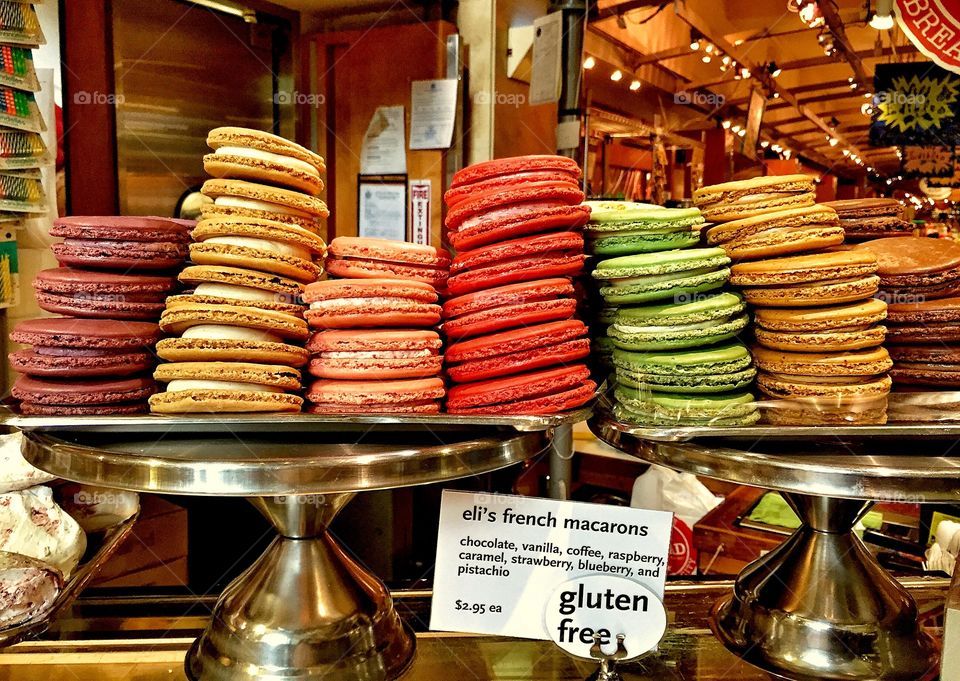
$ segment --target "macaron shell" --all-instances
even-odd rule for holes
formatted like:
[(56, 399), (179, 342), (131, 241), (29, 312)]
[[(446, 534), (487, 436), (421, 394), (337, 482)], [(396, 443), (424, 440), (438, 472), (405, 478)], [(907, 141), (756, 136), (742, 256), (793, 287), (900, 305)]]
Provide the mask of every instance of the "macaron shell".
[(581, 171), (578, 164), (571, 158), (555, 155), (526, 155), (496, 159), (473, 164), (458, 171), (454, 175), (451, 182), (451, 187), (457, 187), (487, 180), (521, 173), (550, 171), (563, 173), (576, 179), (580, 177)]
[(447, 252), (428, 245), (385, 239), (365, 237), (337, 237), (330, 243), (329, 254), (338, 258), (351, 258), (443, 268), (449, 267), (450, 259)]
[(531, 183), (549, 182), (554, 183), (565, 183), (578, 188), (578, 174), (569, 171), (553, 170), (532, 170), (528, 172), (522, 172), (485, 179), (465, 185), (453, 186), (444, 193), (444, 203), (451, 208), (475, 195), (495, 190), (504, 190), (516, 188)]
[(899, 384), (956, 388), (960, 387), (960, 365), (918, 364), (902, 363), (898, 362), (889, 373), (894, 384)]
[(430, 284), (436, 288), (441, 289), (445, 287), (448, 276), (448, 271), (428, 266), (406, 265), (398, 263), (374, 261), (344, 260), (337, 258), (329, 258), (326, 262), (326, 269), (329, 274), (334, 276), (353, 279), (362, 278), (393, 278), (424, 282)]
[(507, 215), (481, 218), (466, 226), (462, 226), (456, 230), (449, 230), (448, 237), (451, 245), (458, 251), (466, 251), (508, 239), (560, 229), (568, 230), (578, 228), (588, 221), (590, 212), (588, 206), (574, 205), (555, 207), (529, 205), (511, 210)]
[(150, 398), (149, 403), (150, 411), (154, 413), (172, 414), (191, 413), (226, 413), (301, 412), (304, 398), (288, 393), (271, 393), (231, 390), (187, 390), (183, 391), (157, 393)]
[(844, 241), (845, 234), (842, 227), (819, 226), (764, 231), (754, 235), (729, 241), (720, 245), (732, 260), (751, 260), (784, 256), (818, 250), (841, 245)]
[(770, 331), (791, 332), (824, 332), (834, 330), (846, 330), (852, 327), (863, 327), (883, 321), (887, 316), (887, 304), (880, 300), (872, 298), (857, 303), (819, 308), (810, 308), (799, 310), (757, 308), (754, 312), (754, 320), (758, 326)]
[(757, 388), (767, 396), (780, 399), (789, 398), (824, 397), (832, 401), (824, 406), (829, 408), (837, 397), (875, 397), (887, 395), (891, 387), (891, 378), (886, 375), (879, 377), (851, 377), (850, 383), (837, 383), (829, 382), (820, 384), (807, 382), (792, 381), (789, 376), (781, 377), (760, 371), (757, 376)]
[(375, 414), (436, 414), (440, 412), (440, 400), (432, 400), (434, 401), (402, 403), (395, 404), (391, 403), (384, 404), (374, 403), (359, 405), (350, 405), (323, 403), (312, 404), (306, 409), (306, 413), (317, 414), (341, 414), (345, 415), (358, 414), (362, 415)]
[(283, 294), (288, 297), (280, 299), (285, 302), (293, 302), (302, 295), (304, 285), (292, 279), (281, 277), (272, 273), (266, 273), (247, 269), (224, 266), (203, 266), (191, 265), (181, 271), (178, 278), (182, 283), (194, 285), (205, 283), (217, 283), (259, 289)]
[(91, 294), (59, 295), (36, 291), (36, 302), (41, 309), (56, 314), (78, 317), (107, 319), (140, 320), (157, 319), (163, 311), (165, 306), (163, 300), (156, 302), (148, 302), (126, 301), (124, 294)]
[(505, 403), (512, 403), (529, 400), (534, 400), (591, 384), (589, 380), (589, 370), (581, 364), (526, 373), (508, 377), (455, 386), (450, 389), (447, 404), (450, 411), (490, 406)]
[(190, 361), (188, 362), (172, 362), (159, 365), (154, 373), (154, 378), (158, 381), (166, 383), (176, 380), (214, 380), (263, 385), (286, 390), (300, 390), (301, 373), (296, 369), (291, 367), (248, 362), (200, 361)]
[(832, 331), (803, 333), (770, 331), (758, 326), (754, 326), (754, 334), (758, 343), (765, 347), (777, 350), (796, 352), (835, 352), (861, 350), (882, 345), (886, 335), (886, 327), (877, 325), (865, 329), (846, 331)]
[(608, 335), (617, 347), (635, 351), (656, 351), (672, 349), (683, 349), (711, 345), (732, 338), (745, 329), (749, 323), (749, 318), (745, 313), (725, 321), (717, 321), (707, 328), (670, 330), (666, 327), (658, 331), (644, 332), (630, 332), (617, 323), (608, 329)]
[(288, 243), (302, 247), (321, 257), (326, 254), (327, 248), (323, 240), (313, 232), (296, 226), (264, 219), (248, 218), (202, 219), (192, 231), (191, 235), (194, 241), (204, 241), (210, 238), (222, 236), (232, 236), (249, 237)]
[(730, 271), (727, 267), (712, 272), (691, 276), (684, 276), (674, 279), (653, 284), (641, 284), (630, 286), (604, 286), (599, 290), (606, 303), (614, 305), (631, 305), (670, 300), (691, 299), (702, 293), (713, 291), (725, 285), (729, 279)]
[(70, 216), (56, 219), (50, 230), (50, 236), (71, 239), (146, 242), (157, 242), (185, 244), (189, 242), (189, 230), (174, 220), (154, 217), (116, 216)]
[(701, 241), (699, 232), (688, 231), (663, 234), (619, 236), (615, 235), (600, 238), (588, 239), (586, 251), (599, 256), (615, 257), (635, 254), (666, 251), (685, 248), (696, 245)]
[[(310, 195), (269, 185), (247, 182), (242, 180), (208, 179), (202, 186), (201, 193), (214, 200), (224, 196), (243, 198), (275, 204), (310, 214), (318, 220), (329, 216), (329, 209), (322, 200)], [(284, 222), (300, 223), (300, 220), (291, 220), (296, 217), (280, 213), (267, 213), (268, 218)], [(315, 229), (319, 225), (314, 221), (302, 220), (311, 228)]]
[(960, 341), (960, 324), (942, 323), (920, 323), (918, 324), (905, 324), (889, 325), (887, 329), (887, 341), (893, 343), (913, 343), (922, 344), (938, 342), (951, 342)]
[(461, 253), (454, 258), (450, 266), (451, 275), (461, 274), (467, 271), (503, 264), (512, 260), (536, 255), (582, 253), (584, 245), (583, 236), (577, 233), (565, 231), (509, 240)]
[(568, 278), (552, 278), (491, 288), (446, 300), (443, 304), (443, 315), (445, 320), (507, 306), (535, 302), (551, 302), (559, 298), (574, 295), (574, 287)]
[(198, 242), (190, 245), (189, 251), (192, 262), (198, 265), (222, 265), (273, 273), (305, 283), (315, 282), (322, 274), (324, 269), (315, 263), (287, 255), (259, 249), (226, 244)]
[(437, 376), (441, 373), (443, 357), (437, 355), (427, 357), (405, 358), (352, 358), (340, 357), (334, 358), (314, 357), (309, 364), (309, 373), (314, 377), (341, 380), (399, 379)]
[(156, 385), (152, 379), (146, 377), (124, 378), (113, 378), (94, 380), (50, 380), (21, 375), (14, 384), (11, 391), (13, 397), (23, 402), (46, 405), (102, 405), (132, 402), (145, 399), (156, 391)]
[(816, 281), (832, 281), (876, 274), (878, 266), (876, 260), (868, 253), (853, 251), (842, 251), (811, 254), (751, 262), (734, 264), (731, 269), (731, 284), (738, 286), (768, 286), (800, 284)]
[(218, 305), (184, 304), (165, 309), (160, 321), (160, 326), (165, 332), (180, 335), (187, 329), (200, 324), (219, 324), (267, 331), (289, 339), (304, 340), (310, 335), (305, 321), (294, 316), (272, 311), (237, 305)]
[(182, 305), (234, 305), (278, 312), (303, 318), (304, 309), (303, 305), (288, 303), (252, 300), (206, 295), (188, 294), (184, 295), (171, 296), (167, 298), (165, 308), (170, 309)]
[(178, 243), (119, 241), (76, 239), (68, 239), (60, 243), (52, 244), (50, 248), (60, 265), (67, 267), (119, 270), (169, 270), (179, 267), (187, 256), (187, 245)]
[(48, 405), (25, 402), (21, 402), (18, 408), (19, 413), (26, 415), (73, 416), (129, 415), (145, 414), (149, 409), (147, 400), (137, 402), (103, 405)]
[(475, 415), (490, 414), (539, 415), (565, 412), (585, 405), (595, 396), (596, 384), (591, 380), (586, 380), (582, 385), (564, 390), (542, 397), (519, 400), (475, 407), (452, 407), (448, 405), (448, 411), (454, 414)]
[(838, 353), (815, 353), (783, 352), (756, 345), (751, 351), (756, 365), (760, 370), (775, 374), (794, 376), (822, 376), (827, 377), (850, 376), (876, 376), (889, 370), (893, 364), (886, 349), (876, 348), (861, 351)]
[(569, 319), (576, 313), (577, 302), (573, 299), (566, 298), (549, 301), (538, 301), (504, 306), (461, 316), (443, 323), (443, 330), (448, 339), (458, 339), (485, 334), (489, 334), (515, 327), (523, 327), (546, 322)]
[(439, 378), (423, 378), (419, 379), (380, 381), (376, 380), (364, 381), (345, 381), (321, 379), (313, 382), (307, 390), (307, 399), (315, 403), (334, 405), (349, 405), (356, 406), (385, 404), (401, 405), (407, 403), (422, 403), (427, 401), (441, 399), (445, 393), (443, 381)]
[(396, 297), (423, 303), (436, 303), (439, 297), (436, 291), (431, 285), (421, 282), (383, 278), (381, 279), (344, 280), (328, 280), (312, 283), (305, 288), (303, 298), (308, 303), (346, 298), (375, 298)]
[(17, 343), (47, 347), (62, 347), (96, 349), (118, 349), (141, 348), (152, 346), (161, 336), (161, 328), (155, 323), (99, 320), (62, 317), (60, 318), (39, 318), (26, 320), (18, 323), (10, 335), (10, 339)]
[(358, 327), (430, 327), (440, 323), (441, 309), (439, 305), (422, 303), (400, 298), (367, 302), (358, 301), (340, 307), (333, 311), (309, 309), (305, 312), (306, 321), (314, 328), (344, 329)]
[(34, 349), (23, 349), (10, 354), (9, 359), (12, 368), (17, 372), (33, 376), (52, 378), (104, 377), (111, 376), (126, 376), (147, 371), (153, 367), (156, 362), (152, 354), (145, 352), (129, 352), (125, 353), (109, 352), (99, 353), (95, 355), (58, 355), (40, 354)]
[(469, 361), (448, 368), (447, 372), (451, 380), (460, 383), (487, 380), (522, 372), (535, 370), (558, 365), (565, 365), (586, 358), (590, 352), (590, 341), (586, 337), (535, 349), (520, 351), (487, 359)]
[(284, 343), (215, 339), (169, 338), (157, 342), (156, 352), (159, 357), (170, 362), (250, 362), (264, 364), (275, 364), (293, 367), (301, 367), (308, 363), (309, 354), (304, 348)]
[(134, 274), (125, 274), (58, 267), (39, 271), (32, 284), (36, 290), (59, 295), (79, 294), (94, 295), (99, 294), (144, 296), (138, 300), (163, 300), (164, 296), (176, 286), (176, 279), (171, 276), (165, 276)]
[(774, 286), (745, 288), (741, 291), (749, 304), (761, 307), (815, 307), (853, 302), (869, 298), (878, 292), (880, 278), (872, 275), (838, 282), (814, 283), (803, 286), (790, 286), (778, 287)]
[(618, 385), (644, 390), (653, 390), (668, 393), (708, 394), (723, 393), (749, 388), (752, 384), (757, 373), (755, 368), (749, 367), (727, 373), (712, 373), (699, 376), (692, 380), (688, 375), (687, 377), (664, 375), (639, 374), (629, 371), (617, 369), (617, 379)]
[(491, 287), (497, 287), (519, 282), (564, 276), (574, 276), (582, 271), (585, 257), (582, 253), (574, 254), (551, 254), (534, 255), (512, 259), (499, 265), (493, 265), (474, 270), (467, 271), (450, 277), (447, 282), (447, 290), (450, 296), (459, 296)]

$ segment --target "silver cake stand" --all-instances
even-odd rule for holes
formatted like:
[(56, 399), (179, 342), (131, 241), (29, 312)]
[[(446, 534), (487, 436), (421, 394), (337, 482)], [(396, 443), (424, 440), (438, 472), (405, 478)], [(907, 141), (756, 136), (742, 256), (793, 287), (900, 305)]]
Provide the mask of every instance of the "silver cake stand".
[(358, 564), (326, 529), (355, 493), (451, 480), (493, 471), (549, 451), (555, 434), (588, 417), (589, 409), (561, 416), (468, 418), (444, 415), (415, 417), (334, 417), (295, 415), (174, 417), (152, 416), (71, 418), (6, 416), (1, 423), (24, 430), (24, 455), (34, 466), (69, 480), (129, 490), (170, 494), (245, 497), (273, 524), (279, 535), (261, 557), (224, 590), (213, 612), (212, 621), (188, 653), (185, 664), (188, 677), (204, 681), (288, 681), (309, 679), (377, 681), (398, 677), (412, 661), (416, 639), (401, 622), (385, 584)]
[(911, 596), (880, 566), (852, 530), (875, 501), (960, 502), (960, 451), (952, 452), (960, 436), (960, 425), (920, 425), (793, 427), (641, 427), (620, 421), (601, 407), (589, 425), (597, 436), (618, 449), (647, 461), (701, 476), (781, 491), (804, 525), (776, 549), (749, 565), (737, 578), (733, 592), (713, 608), (712, 629), (725, 646), (750, 663), (778, 677), (806, 681), (901, 681), (936, 678), (938, 672), (939, 644), (919, 626), (917, 608)]

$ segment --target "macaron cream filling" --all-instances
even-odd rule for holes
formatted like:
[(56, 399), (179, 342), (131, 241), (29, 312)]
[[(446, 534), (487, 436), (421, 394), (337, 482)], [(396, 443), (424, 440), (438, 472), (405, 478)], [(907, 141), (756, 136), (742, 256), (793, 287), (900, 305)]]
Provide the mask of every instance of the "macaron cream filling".
[(182, 334), (182, 338), (187, 339), (222, 340), (229, 340), (282, 343), (283, 339), (278, 335), (262, 330), (227, 325), (209, 324), (199, 324), (186, 329)]
[[(282, 294), (244, 286), (211, 282), (204, 282), (197, 285), (193, 294), (219, 297), (258, 302), (275, 302), (279, 300)], [(286, 303), (289, 296), (283, 296)]]
[(319, 179), (320, 174), (317, 168), (306, 162), (296, 158), (289, 156), (243, 147), (224, 146), (216, 149), (215, 154), (225, 156), (235, 156), (273, 163), (282, 164), (301, 171)]
[(359, 298), (341, 298), (316, 301), (310, 303), (310, 309), (316, 310), (323, 309), (327, 310), (336, 309), (348, 309), (353, 308), (359, 305), (383, 305), (392, 304), (398, 301), (398, 298), (380, 297), (361, 297)]
[(278, 204), (249, 198), (230, 196), (219, 196), (214, 201), (214, 205), (218, 206), (263, 211), (305, 218), (313, 218), (310, 214), (282, 204)]
[(308, 261), (312, 261), (310, 250), (306, 248), (285, 242), (251, 237), (231, 236), (219, 236), (207, 239), (202, 243), (228, 245), (259, 250)]
[(178, 392), (194, 390), (216, 390), (273, 393), (284, 393), (283, 389), (277, 387), (265, 385), (231, 381), (196, 379), (174, 379), (167, 384), (166, 392)]

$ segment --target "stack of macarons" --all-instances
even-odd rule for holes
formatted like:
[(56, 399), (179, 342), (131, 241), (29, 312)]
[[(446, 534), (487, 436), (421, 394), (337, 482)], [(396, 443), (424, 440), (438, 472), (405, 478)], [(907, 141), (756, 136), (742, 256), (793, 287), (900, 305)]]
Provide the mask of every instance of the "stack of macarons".
[(956, 241), (916, 237), (891, 237), (860, 243), (855, 250), (873, 253), (879, 260), (880, 296), (889, 302), (887, 318), (887, 348), (895, 364), (890, 373), (897, 390), (960, 389), (960, 270), (960, 245)]
[(445, 288), (450, 260), (446, 252), (430, 246), (362, 237), (338, 237), (330, 243), (327, 271), (335, 277), (308, 285), (303, 296), (309, 307), (305, 315), (313, 332), (306, 346), (311, 355), (308, 371), (314, 378), (306, 392), (310, 413), (340, 414), (361, 413), (438, 413), (446, 392), (442, 374), (442, 340), (435, 328), (441, 319), (438, 290)]
[(577, 305), (571, 280), (584, 268), (584, 240), (580, 230), (590, 217), (590, 208), (582, 204), (584, 196), (579, 186), (580, 168), (569, 158), (543, 155), (508, 158), (475, 164), (457, 172), (444, 198), (448, 209), (445, 223), (449, 242), (457, 252), (452, 262), (443, 309), (443, 329), (449, 344), (445, 352), (446, 374), (454, 385), (449, 391), (446, 408), (453, 414), (540, 414), (564, 411), (583, 405), (593, 397), (596, 387), (585, 364), (590, 347), (585, 324), (573, 318)]
[[(591, 210), (590, 220), (584, 227), (587, 253), (592, 257), (592, 266), (602, 259), (687, 248), (698, 244), (704, 221), (698, 209), (666, 209), (656, 205), (622, 201), (586, 201)], [(617, 306), (604, 304), (600, 296), (587, 317), (592, 327), (594, 362), (601, 374), (612, 369), (612, 344), (605, 330), (615, 321)], [(596, 287), (590, 287), (592, 294)]]
[(892, 367), (888, 354), (881, 346), (886, 330), (880, 324), (886, 316), (886, 303), (873, 298), (879, 284), (876, 256), (862, 251), (831, 251), (811, 254), (738, 263), (733, 266), (731, 282), (741, 289), (746, 299), (753, 307), (757, 345), (752, 349), (758, 369), (757, 388), (766, 396), (776, 399), (802, 400), (801, 406), (776, 405), (767, 412), (768, 420), (782, 422), (828, 422), (843, 421), (876, 422), (884, 418), (884, 404), (891, 385), (887, 371)]
[(913, 224), (904, 218), (904, 207), (897, 199), (873, 198), (834, 201), (823, 204), (835, 210), (838, 215), (848, 242), (860, 241), (891, 237), (900, 237), (913, 236)]
[(154, 377), (167, 388), (150, 399), (151, 410), (158, 413), (300, 411), (301, 369), (309, 358), (303, 344), (309, 335), (301, 296), (305, 286), (321, 278), (326, 245), (318, 233), (326, 208), (317, 196), (323, 187), (324, 160), (305, 148), (268, 133), (240, 128), (218, 128), (209, 133), (207, 143), (215, 152), (204, 156), (205, 170), (216, 178), (205, 183), (203, 193), (216, 200), (203, 208), (203, 219), (194, 227), (189, 251), (192, 264), (181, 272), (178, 279), (192, 290), (168, 299), (159, 325), (171, 337), (158, 342), (157, 354), (169, 363), (158, 366)]
[(66, 316), (33, 320), (19, 324), (10, 335), (12, 341), (33, 346), (10, 354), (11, 367), (22, 375), (11, 389), (24, 413), (62, 415), (126, 414), (147, 411), (147, 399), (156, 389), (150, 374), (156, 363), (151, 347), (161, 335), (157, 322), (164, 307), (164, 300), (176, 285), (175, 271), (181, 267), (187, 253), (189, 226), (177, 221), (153, 217), (81, 216), (57, 219), (49, 233), (62, 239), (51, 247), (61, 267), (40, 271), (34, 282), (38, 305), (45, 311)]

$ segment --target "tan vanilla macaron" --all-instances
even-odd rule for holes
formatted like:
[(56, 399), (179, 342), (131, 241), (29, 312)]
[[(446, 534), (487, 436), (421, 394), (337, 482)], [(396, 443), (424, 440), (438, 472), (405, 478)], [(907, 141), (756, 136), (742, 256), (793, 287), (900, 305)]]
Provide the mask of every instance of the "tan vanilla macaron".
[(815, 205), (815, 191), (814, 178), (807, 175), (787, 175), (760, 177), (702, 187), (693, 193), (694, 204), (699, 208), (704, 219), (709, 222), (723, 222), (741, 219), (791, 208)]
[(836, 306), (799, 309), (793, 308), (757, 308), (754, 312), (754, 335), (760, 345), (777, 350), (801, 352), (827, 352), (859, 350), (878, 346), (885, 340), (886, 327), (879, 324), (886, 316), (886, 302), (873, 298), (859, 302)]
[(784, 352), (755, 345), (751, 350), (754, 362), (759, 369), (769, 373), (796, 376), (836, 377), (853, 376), (873, 376), (881, 374), (889, 370), (893, 363), (886, 349), (880, 347), (862, 351), (829, 353), (816, 353)]
[(801, 253), (841, 245), (845, 234), (834, 211), (822, 204), (773, 212), (716, 225), (707, 232), (707, 243), (721, 247), (732, 260), (753, 260)]
[(276, 311), (302, 317), (305, 307), (301, 299), (303, 285), (293, 280), (253, 270), (225, 266), (195, 265), (183, 269), (178, 278), (184, 284), (195, 287), (192, 292), (166, 298), (166, 307), (170, 308), (178, 305), (198, 303), (224, 305), (238, 305)]
[(742, 287), (744, 296), (750, 304), (761, 307), (810, 307), (845, 303), (868, 298), (877, 292), (880, 280), (875, 274), (878, 265), (871, 253), (860, 251), (836, 251), (737, 263), (731, 269), (731, 284)]
[(198, 303), (184, 303), (166, 309), (161, 316), (160, 328), (167, 333), (181, 335), (192, 327), (200, 325), (226, 325), (265, 331), (276, 335), (285, 340), (304, 341), (309, 335), (307, 324), (303, 319), (281, 312), (237, 305), (221, 305)]
[(209, 131), (206, 144), (215, 152), (204, 156), (204, 167), (207, 173), (218, 178), (238, 179), (277, 185), (294, 189), (315, 196), (323, 190), (322, 176), (325, 171), (324, 159), (308, 149), (281, 137), (262, 131), (236, 127), (221, 127)]
[(288, 224), (292, 224), (317, 233), (323, 226), (321, 221), (329, 217), (329, 211), (325, 203), (320, 199), (298, 191), (241, 180), (211, 179), (204, 182), (200, 192), (212, 200), (212, 203), (205, 203), (201, 209), (203, 218), (225, 217), (248, 217), (265, 219)]
[(322, 267), (314, 262), (314, 258), (323, 259), (327, 247), (319, 236), (298, 226), (255, 218), (225, 217), (204, 219), (197, 224), (192, 233), (194, 241), (190, 247), (190, 257), (193, 262), (200, 265), (224, 265), (250, 269), (278, 275), (306, 283), (316, 281), (323, 273)]
[(160, 365), (154, 373), (155, 380), (166, 384), (166, 391), (151, 396), (150, 407), (154, 413), (235, 412), (299, 412), (302, 406), (303, 398), (286, 392), (300, 389), (301, 372), (291, 367), (241, 362), (176, 362)]

